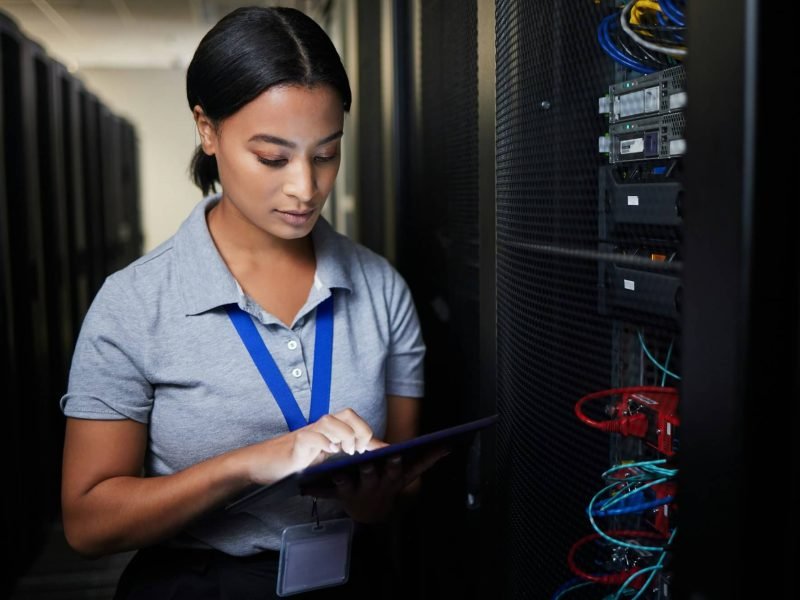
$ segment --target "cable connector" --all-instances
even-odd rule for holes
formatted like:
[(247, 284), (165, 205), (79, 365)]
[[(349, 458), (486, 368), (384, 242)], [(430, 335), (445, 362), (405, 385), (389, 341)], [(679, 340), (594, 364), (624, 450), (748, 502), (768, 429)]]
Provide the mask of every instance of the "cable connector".
[(647, 417), (641, 413), (636, 414), (602, 422), (600, 424), (602, 430), (611, 433), (619, 433), (626, 436), (633, 436), (642, 438), (646, 435), (649, 426)]
[[(676, 413), (678, 398), (677, 388), (650, 386), (635, 386), (598, 391), (582, 397), (575, 405), (575, 414), (585, 424), (605, 432), (638, 437), (644, 439), (646, 443), (666, 456), (673, 456), (676, 450), (675, 441), (676, 430), (680, 423)], [(616, 417), (608, 420), (594, 420), (584, 413), (584, 406), (589, 402), (601, 399), (611, 401), (607, 406), (609, 416)]]

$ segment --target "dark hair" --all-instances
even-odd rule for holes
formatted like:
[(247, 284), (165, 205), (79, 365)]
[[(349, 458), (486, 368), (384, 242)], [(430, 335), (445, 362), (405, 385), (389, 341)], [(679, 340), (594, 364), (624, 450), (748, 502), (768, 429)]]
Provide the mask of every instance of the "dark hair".
[[(199, 105), (215, 126), (272, 86), (296, 84), (309, 87), (327, 83), (340, 94), (345, 112), (349, 110), (351, 102), (351, 92), (347, 75), (336, 50), (329, 37), (315, 21), (297, 9), (285, 8), (244, 7), (234, 10), (219, 21), (201, 40), (187, 71), (187, 97), (190, 110)], [(219, 179), (216, 157), (205, 155), (201, 145), (197, 147), (191, 165), (192, 180), (202, 189), (204, 195), (216, 189), (215, 184)]]

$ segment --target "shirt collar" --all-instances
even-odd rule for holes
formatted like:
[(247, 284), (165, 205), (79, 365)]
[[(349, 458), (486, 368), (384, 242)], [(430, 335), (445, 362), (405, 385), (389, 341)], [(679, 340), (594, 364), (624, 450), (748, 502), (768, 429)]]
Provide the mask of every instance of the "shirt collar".
[[(205, 197), (193, 210), (176, 233), (174, 242), (179, 280), (184, 301), (185, 315), (196, 315), (227, 304), (239, 303), (241, 296), (239, 286), (222, 259), (209, 233), (206, 218), (207, 213), (220, 200), (220, 193)], [(326, 288), (342, 288), (352, 291), (353, 286), (346, 262), (345, 238), (334, 230), (321, 215), (311, 233), (317, 265), (312, 292)]]

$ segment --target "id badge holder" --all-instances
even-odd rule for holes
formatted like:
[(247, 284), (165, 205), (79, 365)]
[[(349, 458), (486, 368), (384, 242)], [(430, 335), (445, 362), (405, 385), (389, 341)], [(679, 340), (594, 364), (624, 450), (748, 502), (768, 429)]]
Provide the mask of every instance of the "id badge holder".
[(350, 518), (343, 518), (319, 522), (316, 509), (316, 499), (314, 499), (312, 515), (317, 517), (313, 522), (285, 528), (282, 533), (276, 593), (282, 597), (317, 589), (345, 584), (349, 577), (350, 558), (354, 524)]

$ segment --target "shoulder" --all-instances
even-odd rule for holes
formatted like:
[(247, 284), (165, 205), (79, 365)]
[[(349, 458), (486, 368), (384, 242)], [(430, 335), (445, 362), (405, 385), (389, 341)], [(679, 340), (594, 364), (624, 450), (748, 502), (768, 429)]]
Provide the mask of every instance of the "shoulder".
[(317, 259), (347, 271), (354, 272), (363, 271), (374, 274), (389, 273), (395, 270), (386, 258), (337, 231), (333, 227), (326, 219), (320, 218), (311, 234), (318, 253)]
[(95, 325), (102, 331), (114, 326), (113, 328), (152, 334), (159, 321), (159, 317), (173, 313), (172, 307), (180, 306), (180, 288), (174, 263), (175, 257), (174, 240), (171, 238), (122, 269), (108, 275), (94, 298), (84, 324), (88, 329)]
[(328, 225), (328, 242), (334, 250), (331, 254), (350, 277), (355, 291), (367, 285), (371, 290), (382, 289), (390, 295), (398, 285), (405, 286), (405, 282), (395, 267), (383, 256), (369, 248), (336, 231)]
[(169, 284), (175, 258), (174, 236), (122, 269), (110, 275), (106, 281), (106, 285), (120, 290), (130, 301), (139, 303), (149, 296), (163, 292), (164, 286)]

